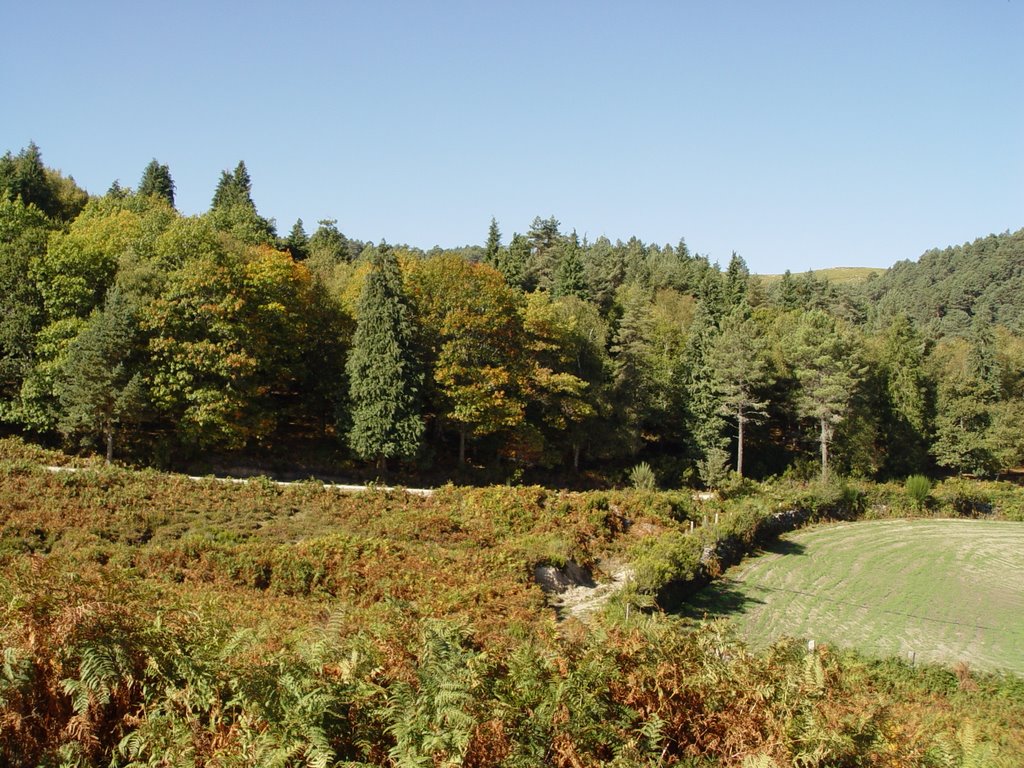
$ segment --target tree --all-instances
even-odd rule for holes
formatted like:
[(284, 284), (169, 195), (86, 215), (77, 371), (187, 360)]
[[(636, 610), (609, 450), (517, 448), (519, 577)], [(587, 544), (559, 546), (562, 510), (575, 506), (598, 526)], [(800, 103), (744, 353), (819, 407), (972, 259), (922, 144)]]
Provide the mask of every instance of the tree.
[(304, 229), (302, 219), (297, 219), (290, 232), (288, 237), (285, 241), (285, 247), (296, 261), (304, 260), (309, 255), (309, 240)]
[(591, 363), (594, 357), (591, 340), (586, 337), (583, 315), (588, 307), (574, 296), (553, 300), (546, 292), (535, 292), (528, 295), (524, 312), (524, 328), (528, 336), (532, 365), (528, 421), (538, 426), (544, 434), (544, 450), (549, 456), (562, 454), (567, 443), (571, 449), (573, 470), (578, 471), (585, 425), (597, 415), (596, 388), (584, 376), (591, 375), (594, 384), (600, 385), (599, 373)]
[(833, 439), (836, 425), (843, 420), (850, 408), (852, 399), (865, 370), (859, 363), (856, 345), (850, 335), (831, 316), (820, 310), (812, 310), (801, 315), (788, 340), (788, 355), (800, 388), (797, 397), (797, 409), (803, 417), (817, 421), (822, 480), (827, 479), (829, 468), (829, 448)]
[(525, 274), (530, 251), (529, 242), (526, 237), (515, 232), (507, 249), (500, 249), (498, 269), (504, 277), (508, 285), (517, 288), (522, 288), (525, 284)]
[(484, 262), (490, 266), (497, 268), (499, 267), (499, 256), (501, 248), (501, 234), (496, 219), (492, 217), (489, 227), (487, 240), (485, 248)]
[(244, 162), (240, 161), (232, 173), (223, 169), (211, 203), (211, 209), (224, 208), (235, 205), (255, 206), (251, 196), (251, 179)]
[(574, 231), (563, 243), (561, 258), (559, 262), (552, 288), (552, 294), (557, 297), (574, 296), (583, 299), (587, 298), (587, 288), (578, 237)]
[(275, 230), (273, 222), (260, 216), (251, 195), (251, 180), (244, 161), (240, 161), (233, 172), (223, 171), (214, 194), (208, 215), (215, 228), (220, 231), (229, 233), (241, 242), (251, 245), (269, 245), (275, 241)]
[(337, 227), (337, 221), (333, 219), (323, 219), (318, 222), (318, 228), (309, 239), (307, 251), (310, 259), (320, 264), (332, 266), (350, 261), (351, 257), (350, 242)]
[(546, 219), (536, 216), (527, 237), (530, 247), (530, 254), (525, 266), (524, 277), (524, 288), (531, 290), (539, 288), (550, 289), (557, 266), (555, 262), (558, 254), (558, 246), (563, 239), (559, 231), (560, 222), (553, 216)]
[(145, 168), (136, 193), (145, 196), (151, 195), (163, 198), (173, 209), (175, 201), (175, 186), (169, 171), (169, 167), (165, 164), (161, 164), (154, 158)]
[(724, 276), (724, 299), (727, 307), (731, 309), (739, 305), (747, 295), (750, 278), (749, 270), (743, 258), (734, 251)]
[(422, 347), (426, 352), (428, 367), (428, 392), (433, 412), (437, 414), (441, 423), (455, 429), (459, 438), (459, 464), (465, 464), (467, 438), (489, 436), (514, 430), (524, 421), (529, 377), (529, 367), (521, 311), (523, 296), (510, 287), (496, 270), (481, 264), (473, 264), (455, 255), (443, 255), (415, 263), (410, 279)]
[(610, 350), (612, 357), (612, 383), (613, 401), (617, 422), (630, 453), (635, 454), (642, 446), (643, 427), (650, 414), (653, 395), (652, 358), (652, 319), (650, 298), (646, 290), (634, 284), (626, 284), (617, 291), (616, 301), (621, 314), (614, 333)]
[(742, 477), (746, 427), (749, 422), (766, 417), (768, 400), (762, 396), (763, 391), (771, 382), (768, 351), (761, 326), (749, 316), (749, 309), (742, 302), (735, 310), (723, 319), (718, 337), (714, 342), (711, 359), (717, 391), (722, 403), (722, 411), (737, 424), (737, 444), (736, 473)]
[(70, 346), (57, 377), (55, 393), (62, 407), (57, 426), (66, 436), (81, 435), (85, 441), (101, 436), (105, 445), (105, 455), (108, 463), (113, 460), (116, 432), (120, 426), (138, 419), (145, 402), (143, 379), (138, 366), (132, 364), (137, 358), (138, 326), (135, 307), (116, 287), (111, 293), (103, 310), (94, 315)]
[(924, 361), (927, 349), (926, 343), (914, 324), (905, 314), (899, 314), (893, 320), (886, 332), (882, 349), (885, 383), (886, 417), (883, 426), (886, 432), (886, 443), (889, 447), (886, 467), (890, 475), (905, 476), (925, 471), (927, 459), (927, 440), (932, 421), (931, 414), (934, 403), (933, 387), (924, 370)]
[(354, 451), (364, 459), (375, 458), (379, 469), (385, 474), (387, 458), (410, 458), (417, 452), (424, 430), (421, 408), (422, 373), (413, 354), (413, 329), (397, 260), (389, 247), (383, 244), (372, 252), (370, 271), (359, 299), (356, 330), (346, 368), (350, 383), (351, 422), (349, 442)]
[(0, 420), (7, 420), (13, 417), (22, 383), (31, 368), (36, 334), (43, 318), (42, 299), (37, 286), (30, 273), (30, 265), (45, 253), (47, 240), (52, 223), (36, 206), (27, 206), (19, 199), (0, 199)]
[(726, 441), (722, 435), (724, 424), (721, 405), (717, 391), (712, 356), (719, 331), (713, 316), (702, 300), (697, 307), (683, 354), (682, 376), (684, 377), (686, 402), (685, 422), (690, 432), (690, 459), (696, 463), (702, 481), (709, 486), (714, 485), (727, 470), (728, 455), (725, 449)]

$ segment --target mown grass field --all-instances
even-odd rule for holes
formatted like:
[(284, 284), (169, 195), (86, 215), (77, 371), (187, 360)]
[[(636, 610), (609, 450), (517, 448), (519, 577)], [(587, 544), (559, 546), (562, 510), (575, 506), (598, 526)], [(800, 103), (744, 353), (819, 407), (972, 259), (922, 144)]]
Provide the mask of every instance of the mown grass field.
[(702, 593), (690, 610), (698, 614), (728, 615), (736, 620), (744, 636), (754, 645), (764, 645), (782, 636), (801, 637), (857, 649), (871, 655), (915, 655), (916, 662), (965, 663), (976, 669), (1012, 671), (1024, 675), (1024, 548), (1024, 523), (983, 520), (885, 520), (830, 525), (792, 533), (759, 557), (748, 559)]

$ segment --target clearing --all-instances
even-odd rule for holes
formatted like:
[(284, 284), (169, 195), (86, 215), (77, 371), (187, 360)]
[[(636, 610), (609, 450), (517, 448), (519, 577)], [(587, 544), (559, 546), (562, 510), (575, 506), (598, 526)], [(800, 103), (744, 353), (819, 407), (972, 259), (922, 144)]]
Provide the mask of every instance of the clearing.
[(889, 520), (839, 524), (789, 533), (768, 551), (735, 567), (691, 601), (686, 614), (729, 616), (736, 621), (743, 636), (755, 645), (764, 645), (781, 636), (802, 637), (857, 649), (872, 655), (898, 655), (916, 660), (952, 664), (963, 662), (982, 670), (1024, 672), (1024, 523), (980, 520)]

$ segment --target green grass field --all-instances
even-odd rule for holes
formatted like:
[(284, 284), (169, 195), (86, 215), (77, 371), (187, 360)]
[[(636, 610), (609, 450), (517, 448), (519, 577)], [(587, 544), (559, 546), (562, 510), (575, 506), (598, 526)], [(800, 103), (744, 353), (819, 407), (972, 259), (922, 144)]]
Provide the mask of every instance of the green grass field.
[(818, 642), (853, 647), (872, 655), (915, 655), (916, 662), (967, 663), (974, 669), (1024, 671), (1024, 523), (974, 520), (896, 520), (839, 524), (796, 532), (783, 538), (770, 550), (728, 571), (723, 578), (698, 595), (686, 612), (692, 615), (726, 615), (735, 619), (743, 635), (754, 645), (763, 645), (781, 636), (812, 638)]

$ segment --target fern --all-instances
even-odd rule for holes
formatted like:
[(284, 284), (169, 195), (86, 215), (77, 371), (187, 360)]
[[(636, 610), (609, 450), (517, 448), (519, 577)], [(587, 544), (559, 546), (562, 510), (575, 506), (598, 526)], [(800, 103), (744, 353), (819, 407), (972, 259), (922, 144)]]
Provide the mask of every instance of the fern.
[(401, 768), (413, 768), (430, 765), (449, 766), (461, 765), (477, 720), (470, 711), (473, 701), (473, 690), (477, 683), (477, 666), (481, 658), (467, 646), (468, 632), (460, 625), (435, 620), (424, 623), (422, 646), (416, 672), (417, 686), (402, 682), (395, 683), (388, 703), (387, 714), (391, 724), (388, 730), (395, 740), (395, 745), (390, 751), (390, 758)]

